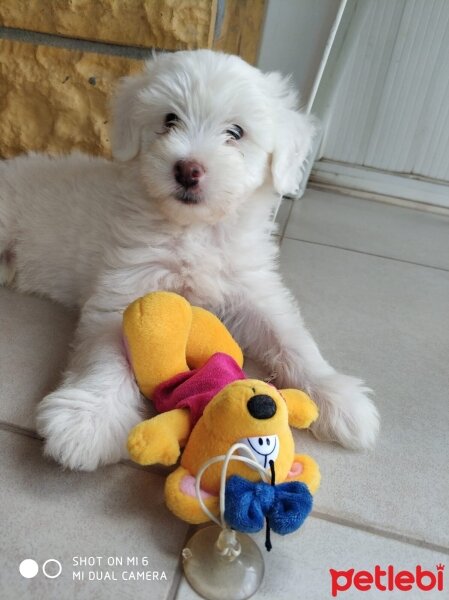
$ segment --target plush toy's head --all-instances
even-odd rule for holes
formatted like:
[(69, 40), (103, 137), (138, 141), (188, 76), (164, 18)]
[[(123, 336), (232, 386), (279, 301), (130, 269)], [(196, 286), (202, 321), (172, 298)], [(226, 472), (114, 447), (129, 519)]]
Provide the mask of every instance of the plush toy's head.
[[(293, 463), (294, 443), (288, 420), (288, 412), (285, 400), (273, 386), (258, 380), (249, 379), (229, 384), (211, 400), (191, 434), (182, 456), (181, 465), (195, 475), (206, 460), (217, 455), (225, 454), (234, 443), (241, 442), (251, 448), (261, 465), (267, 469), (270, 460), (274, 460), (277, 478), (280, 482), (285, 479)], [(203, 489), (214, 494), (219, 492), (221, 464), (217, 464), (209, 467), (205, 473), (202, 482)], [(240, 475), (252, 480), (258, 480), (259, 474), (245, 464), (234, 461), (229, 466), (228, 473)]]

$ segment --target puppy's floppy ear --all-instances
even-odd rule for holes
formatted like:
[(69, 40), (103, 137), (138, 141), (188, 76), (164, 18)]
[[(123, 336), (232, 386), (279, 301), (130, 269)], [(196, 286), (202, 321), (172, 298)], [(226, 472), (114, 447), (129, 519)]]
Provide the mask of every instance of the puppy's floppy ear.
[(274, 186), (276, 191), (281, 195), (297, 193), (302, 179), (306, 160), (312, 148), (314, 137), (317, 131), (317, 121), (311, 116), (297, 111), (298, 99), (297, 93), (291, 87), (289, 78), (284, 78), (278, 73), (268, 73), (266, 77), (274, 102), (275, 113), (274, 118), (274, 143), (271, 167)]
[(112, 110), (113, 118), (111, 134), (111, 139), (112, 153), (115, 158), (121, 161), (126, 161), (135, 157), (140, 152), (141, 136), (141, 125), (139, 121), (140, 106), (139, 93), (144, 87), (149, 85), (150, 81), (149, 66), (147, 62), (144, 73), (137, 75), (133, 75), (123, 78), (120, 82), (115, 94), (112, 104)]

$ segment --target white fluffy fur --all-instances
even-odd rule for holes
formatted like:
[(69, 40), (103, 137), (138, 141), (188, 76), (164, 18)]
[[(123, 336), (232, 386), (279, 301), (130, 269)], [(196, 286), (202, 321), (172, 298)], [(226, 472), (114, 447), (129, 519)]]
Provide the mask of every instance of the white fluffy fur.
[[(336, 440), (349, 447), (367, 447), (373, 443), (378, 427), (378, 414), (360, 381), (337, 373), (324, 359), (304, 326), (299, 310), (276, 270), (277, 246), (270, 236), (271, 217), (277, 198), (263, 187), (273, 185), (278, 193), (294, 192), (315, 130), (312, 120), (296, 111), (296, 95), (278, 74), (264, 75), (238, 58), (206, 51), (163, 54), (147, 64), (144, 74), (123, 80), (114, 103), (113, 162), (76, 154), (61, 158), (32, 155), (0, 163), (0, 284), (12, 281), (17, 290), (42, 294), (60, 302), (83, 308), (70, 362), (60, 387), (39, 404), (37, 418), (38, 431), (46, 438), (46, 453), (68, 468), (91, 470), (126, 456), (125, 440), (129, 429), (141, 419), (141, 399), (124, 356), (121, 339), (121, 314), (129, 302), (149, 291), (163, 289), (182, 293), (190, 302), (210, 309), (222, 317), (247, 353), (264, 362), (270, 372), (278, 373), (278, 385), (304, 388), (320, 405), (320, 418), (314, 429), (318, 438)], [(198, 160), (206, 170), (199, 203), (186, 205), (174, 197), (178, 187), (173, 176), (173, 164), (180, 159)], [(246, 133), (240, 141), (230, 140), (225, 131), (237, 123)], [(180, 123), (169, 131), (163, 127), (166, 113), (177, 113)]]

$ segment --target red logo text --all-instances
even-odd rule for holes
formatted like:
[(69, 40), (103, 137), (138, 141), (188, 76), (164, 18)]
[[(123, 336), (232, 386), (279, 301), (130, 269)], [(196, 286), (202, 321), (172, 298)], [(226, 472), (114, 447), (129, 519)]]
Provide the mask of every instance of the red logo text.
[(435, 571), (427, 570), (423, 569), (421, 565), (417, 565), (414, 571), (402, 570), (397, 572), (393, 566), (389, 565), (383, 570), (380, 565), (376, 565), (373, 572), (365, 570), (357, 571), (353, 568), (345, 571), (340, 571), (333, 569), (329, 570), (331, 577), (331, 593), (334, 598), (341, 592), (345, 592), (352, 587), (360, 591), (368, 591), (373, 588), (382, 591), (391, 591), (395, 590), (406, 591), (417, 589), (424, 591), (434, 590), (443, 591), (444, 587), (444, 571), (445, 565), (438, 564)]

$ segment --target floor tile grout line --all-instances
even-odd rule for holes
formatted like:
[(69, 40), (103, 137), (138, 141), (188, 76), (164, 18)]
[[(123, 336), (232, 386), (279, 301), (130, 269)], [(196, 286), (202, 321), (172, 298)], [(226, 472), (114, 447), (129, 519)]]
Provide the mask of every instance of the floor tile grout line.
[(408, 264), (430, 269), (446, 272), (449, 272), (449, 268), (440, 267), (407, 260), (374, 253), (355, 249), (353, 249), (342, 246), (298, 238), (285, 235), (282, 239), (287, 239), (292, 241), (296, 241), (313, 245), (317, 245), (346, 251), (364, 255), (388, 260), (400, 263)]
[[(394, 540), (411, 545), (443, 553), (449, 556), (449, 548), (447, 547), (422, 540), (403, 534), (392, 532), (386, 530), (347, 519), (318, 511), (313, 511), (311, 516), (315, 518), (353, 529), (366, 532), (381, 537)], [(0, 421), (0, 431), (4, 431), (32, 438), (42, 442), (43, 438), (30, 428), (26, 428), (9, 423), (4, 421)], [(144, 467), (126, 460), (122, 460), (117, 464), (130, 468), (162, 476), (168, 475), (165, 468), (161, 467)], [(187, 532), (185, 542), (196, 528), (192, 525)], [(173, 600), (169, 595), (168, 600)]]
[[(130, 459), (123, 459), (116, 463), (132, 469), (149, 473), (163, 477), (166, 477), (175, 469), (176, 465), (173, 465), (173, 467), (168, 467), (161, 465), (152, 465), (144, 466), (134, 462)], [(111, 465), (105, 465), (108, 466), (112, 466), (113, 464), (112, 462)]]
[[(170, 468), (159, 465), (143, 466), (126, 459), (122, 459), (116, 463), (126, 467), (145, 472), (166, 477), (171, 472)], [(3, 431), (34, 439), (41, 442), (45, 439), (32, 429), (20, 426), (4, 421), (0, 421), (0, 431)], [(106, 467), (111, 465), (102, 465)]]
[(392, 206), (422, 213), (435, 215), (445, 217), (449, 217), (449, 209), (443, 206), (397, 197), (380, 194), (371, 195), (371, 193), (364, 190), (358, 190), (354, 188), (348, 188), (330, 185), (309, 180), (306, 191), (310, 189), (320, 192), (337, 195), (341, 197), (349, 198), (374, 203), (381, 205)]
[(187, 543), (193, 535), (197, 530), (197, 525), (190, 525), (188, 528), (183, 540), (181, 551), (180, 551), (173, 580), (169, 591), (165, 599), (166, 600), (176, 600), (178, 594), (179, 588), (183, 579), (182, 556), (182, 550), (186, 547)]
[(43, 441), (43, 438), (35, 431), (33, 429), (20, 426), (4, 421), (0, 421), (0, 430), (21, 435), (35, 439), (39, 441)]
[(385, 529), (357, 522), (347, 519), (318, 511), (312, 511), (311, 517), (345, 527), (396, 541), (409, 545), (426, 549), (442, 553), (442, 554), (449, 555), (449, 547), (419, 539), (408, 535), (389, 531)]
[[(287, 200), (290, 202), (290, 206), (281, 231), (279, 235), (280, 235), (280, 244), (282, 244), (287, 228), (293, 209), (295, 199), (291, 199), (293, 200)], [(302, 200), (298, 200), (299, 203)]]

